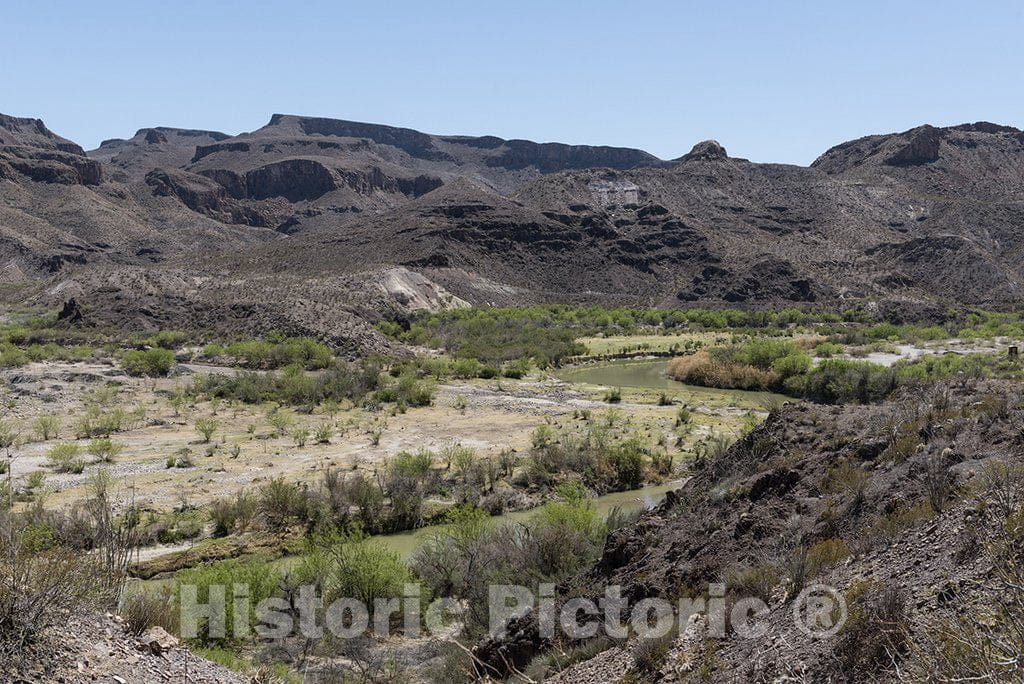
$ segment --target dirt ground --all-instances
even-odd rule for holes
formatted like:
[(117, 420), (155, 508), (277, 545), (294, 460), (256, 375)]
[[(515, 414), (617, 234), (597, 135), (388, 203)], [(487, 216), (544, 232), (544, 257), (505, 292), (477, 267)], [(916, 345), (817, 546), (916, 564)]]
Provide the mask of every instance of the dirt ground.
[[(23, 442), (14, 452), (12, 471), (16, 483), (36, 471), (44, 472), (43, 499), (47, 506), (66, 506), (87, 495), (89, 478), (106, 468), (136, 502), (157, 511), (196, 506), (277, 477), (312, 482), (325, 467), (370, 471), (400, 451), (424, 448), (436, 450), (457, 442), (473, 448), (482, 456), (495, 455), (508, 448), (524, 454), (532, 431), (545, 421), (556, 427), (569, 424), (575, 411), (588, 409), (595, 414), (611, 410), (634, 429), (646, 432), (654, 443), (662, 432), (667, 440), (672, 433), (677, 406), (657, 406), (657, 393), (640, 389), (625, 389), (622, 402), (613, 408), (600, 400), (606, 388), (568, 383), (546, 376), (523, 380), (451, 382), (440, 386), (433, 406), (398, 413), (388, 408), (375, 413), (348, 405), (333, 415), (302, 415), (288, 409), (293, 426), (314, 427), (326, 422), (335, 426), (330, 444), (315, 444), (312, 438), (301, 448), (290, 435), (280, 435), (267, 419), (272, 406), (202, 402), (175, 407), (171, 399), (176, 388), (189, 383), (194, 372), (233, 372), (219, 367), (181, 367), (179, 376), (163, 379), (132, 378), (108, 362), (63, 363), (45, 362), (3, 372), (8, 395), (6, 419), (18, 428)], [(82, 474), (57, 474), (47, 463), (47, 453), (56, 443), (77, 441), (84, 450), (89, 440), (75, 440), (75, 422), (103, 391), (109, 393), (102, 411), (121, 410), (132, 417), (111, 439), (124, 447), (113, 463), (95, 463), (83, 453), (88, 464)], [(733, 401), (694, 404), (693, 430), (681, 450), (712, 431), (738, 432), (754, 406), (740, 406)], [(55, 415), (62, 423), (57, 437), (41, 442), (32, 427), (41, 415)], [(219, 425), (210, 443), (205, 443), (194, 427), (198, 418), (212, 418)], [(193, 466), (167, 468), (167, 458), (187, 450)], [(679, 402), (687, 401), (685, 390), (679, 392)], [(380, 431), (379, 443), (374, 444), (374, 433)]]

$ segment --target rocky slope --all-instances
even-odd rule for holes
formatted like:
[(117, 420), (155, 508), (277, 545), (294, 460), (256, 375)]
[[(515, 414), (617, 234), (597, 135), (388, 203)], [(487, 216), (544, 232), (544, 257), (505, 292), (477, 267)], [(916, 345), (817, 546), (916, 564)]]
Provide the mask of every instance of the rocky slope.
[(195, 684), (241, 684), (251, 679), (192, 654), (173, 637), (160, 628), (153, 628), (139, 637), (132, 635), (122, 619), (109, 615), (70, 615), (65, 624), (48, 630), (39, 640), (17, 657), (0, 662), (0, 680), (7, 682), (52, 682), (118, 684), (151, 684), (155, 682), (191, 682)]
[[(617, 681), (631, 673), (643, 681), (952, 681), (945, 676), (975, 677), (986, 663), (996, 674), (990, 681), (1020, 681), (1022, 665), (998, 657), (1000, 645), (1019, 652), (1024, 610), (1019, 561), (1024, 534), (1020, 516), (1024, 502), (1019, 426), (1022, 415), (1014, 383), (964, 383), (896, 397), (876, 406), (787, 405), (724, 454), (704, 457), (699, 474), (638, 522), (614, 533), (583, 586), (619, 585), (632, 607), (645, 598), (705, 597), (711, 584), (724, 583), (727, 600), (756, 596), (768, 603), (763, 633), (747, 636), (730, 629), (725, 638), (710, 637), (706, 618), (698, 616), (655, 646), (630, 639), (551, 677), (562, 682)], [(802, 630), (808, 623), (794, 617), (802, 589), (815, 585), (831, 587), (846, 604), (847, 614), (837, 632), (812, 637)], [(477, 655), (496, 668), (526, 668), (540, 650), (532, 616), (526, 616), (507, 639), (482, 642)]]
[[(57, 306), (71, 290), (101, 313), (103, 323), (143, 322), (162, 309), (160, 324), (185, 326), (195, 319), (219, 320), (202, 288), (180, 288), (181, 277), (193, 283), (217, 282), (223, 307), (254, 299), (244, 279), (258, 278), (268, 301), (280, 302), (280, 325), (306, 325), (290, 316), (306, 280), (327, 299), (345, 301), (355, 316), (409, 306), (382, 294), (376, 274), (402, 267), (452, 298), (478, 304), (562, 301), (674, 306), (693, 304), (752, 306), (802, 304), (836, 308), (863, 303), (1012, 305), (1021, 299), (1024, 249), (1024, 133), (1014, 128), (983, 123), (872, 136), (835, 146), (809, 167), (759, 164), (731, 157), (719, 143), (706, 141), (669, 163), (638, 150), (427, 134), (409, 129), (293, 115), (274, 115), (265, 127), (235, 136), (209, 131), (148, 127), (127, 140), (109, 140), (88, 154), (34, 120), (0, 117), (0, 279), (17, 285), (18, 301)], [(147, 280), (146, 303), (118, 283)]]

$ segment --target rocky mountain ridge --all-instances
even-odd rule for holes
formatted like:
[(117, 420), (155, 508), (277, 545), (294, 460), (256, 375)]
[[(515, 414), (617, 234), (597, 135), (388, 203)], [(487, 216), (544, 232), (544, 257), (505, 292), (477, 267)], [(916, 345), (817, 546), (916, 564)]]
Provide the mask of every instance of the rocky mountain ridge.
[[(404, 268), (454, 299), (477, 304), (518, 304), (547, 301), (618, 303), (651, 306), (721, 305), (846, 307), (881, 301), (940, 307), (952, 304), (1010, 307), (1021, 299), (1024, 258), (1024, 133), (1015, 128), (982, 122), (944, 128), (923, 126), (898, 134), (873, 135), (832, 147), (809, 167), (755, 163), (729, 156), (722, 144), (705, 140), (674, 161), (663, 161), (639, 150), (421, 133), (411, 129), (276, 113), (264, 128), (238, 135), (163, 127), (145, 128), (126, 140), (109, 140), (87, 153), (32, 119), (0, 117), (0, 278), (16, 286), (27, 303), (59, 306), (70, 291), (94, 310), (120, 311), (128, 319), (99, 315), (100, 322), (160, 323), (183, 327), (213, 318), (207, 299), (161, 289), (164, 283), (217, 281), (229, 304), (261, 306), (257, 300), (282, 301), (282, 311), (300, 311), (295, 293), (315, 290), (346, 304), (350, 315), (371, 319), (402, 304), (383, 296), (379, 274)], [(145, 298), (163, 311), (136, 305), (140, 293), (116, 289), (140, 278), (151, 284)], [(285, 281), (346, 283), (344, 292), (283, 285)], [(255, 278), (268, 289), (258, 297), (244, 283)]]

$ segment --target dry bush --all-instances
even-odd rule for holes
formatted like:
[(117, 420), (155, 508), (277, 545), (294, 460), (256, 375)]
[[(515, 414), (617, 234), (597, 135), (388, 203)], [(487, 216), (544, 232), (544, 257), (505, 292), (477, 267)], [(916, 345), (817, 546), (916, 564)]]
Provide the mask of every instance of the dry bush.
[(667, 374), (671, 378), (689, 384), (728, 389), (767, 389), (777, 384), (779, 380), (778, 374), (772, 371), (760, 369), (746, 364), (722, 362), (716, 360), (706, 351), (699, 351), (692, 355), (673, 358), (669, 364)]
[(977, 507), (983, 516), (987, 534), (984, 549), (992, 563), (992, 600), (987, 604), (981, 601), (967, 607), (966, 615), (935, 619), (914, 647), (914, 657), (906, 676), (922, 681), (1024, 681), (1024, 545), (1024, 467), (1019, 464), (994, 463), (981, 474), (977, 495)]
[(123, 600), (119, 613), (124, 618), (131, 633), (138, 636), (155, 626), (161, 627), (171, 634), (177, 633), (179, 628), (178, 613), (173, 602), (169, 591), (162, 591), (154, 594), (141, 590), (128, 596)]
[(13, 658), (44, 631), (65, 621), (68, 612), (96, 608), (116, 600), (116, 594), (120, 587), (108, 574), (104, 557), (96, 554), (87, 555), (58, 545), (51, 530), (46, 525), (25, 525), (21, 519), (4, 519), (0, 531), (0, 656)]
[(876, 676), (880, 673), (893, 669), (907, 649), (907, 637), (909, 624), (908, 595), (905, 589), (898, 585), (888, 583), (883, 586), (869, 581), (862, 581), (853, 583), (846, 593), (846, 602), (849, 613), (836, 645), (835, 652), (844, 673), (854, 679), (858, 676)]

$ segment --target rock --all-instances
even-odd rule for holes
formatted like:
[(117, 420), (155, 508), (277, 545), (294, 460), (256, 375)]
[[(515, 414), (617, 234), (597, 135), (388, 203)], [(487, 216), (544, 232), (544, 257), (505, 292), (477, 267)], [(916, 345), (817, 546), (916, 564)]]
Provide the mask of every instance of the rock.
[(942, 137), (942, 131), (926, 124), (912, 132), (908, 143), (885, 159), (885, 164), (893, 166), (909, 166), (933, 162), (939, 159), (939, 148)]
[(694, 145), (690, 152), (682, 157), (682, 161), (686, 162), (695, 161), (708, 161), (728, 158), (727, 152), (721, 144), (714, 140), (705, 140)]
[(142, 647), (155, 655), (160, 655), (178, 646), (180, 641), (158, 625), (149, 629), (140, 637), (139, 642)]
[(56, 319), (62, 323), (75, 324), (80, 324), (83, 320), (83, 316), (81, 308), (76, 299), (72, 298), (65, 302)]
[(145, 135), (144, 139), (147, 144), (152, 144), (167, 143), (167, 137), (162, 133), (154, 129), (149, 129)]

